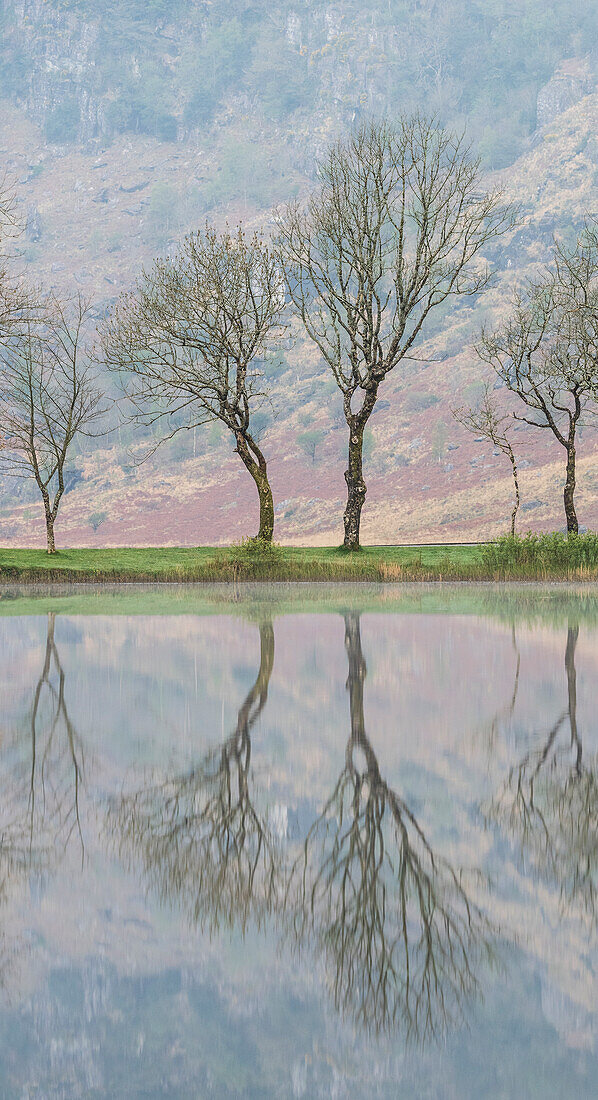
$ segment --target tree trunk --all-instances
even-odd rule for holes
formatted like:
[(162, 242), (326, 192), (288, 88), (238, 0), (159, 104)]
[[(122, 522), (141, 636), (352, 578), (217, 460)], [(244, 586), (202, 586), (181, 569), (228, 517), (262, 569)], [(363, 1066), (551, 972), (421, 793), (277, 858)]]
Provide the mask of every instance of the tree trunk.
[(348, 467), (344, 474), (347, 487), (347, 502), (344, 514), (344, 549), (357, 552), (360, 548), (360, 526), (361, 514), (366, 495), (367, 489), (363, 476), (363, 442), (365, 429), (376, 403), (380, 379), (376, 378), (365, 392), (361, 408), (355, 414), (351, 408), (351, 398), (354, 392), (346, 391), (344, 397), (344, 414), (349, 428)]
[(361, 514), (367, 490), (363, 475), (363, 438), (365, 423), (356, 427), (350, 425), (349, 436), (348, 461), (348, 467), (344, 474), (347, 486), (347, 502), (344, 514), (344, 546), (346, 550), (355, 551), (360, 549), (360, 524)]
[(256, 485), (259, 499), (259, 529), (257, 537), (267, 543), (272, 541), (274, 526), (274, 512), (273, 497), (267, 474), (267, 466), (265, 458), (257, 445), (252, 439), (239, 435), (237, 439), (237, 450), (246, 468), (251, 475)]
[(516, 519), (520, 504), (520, 498), (518, 478), (518, 472), (515, 457), (511, 447), (509, 450), (509, 456), (512, 466), (512, 472), (514, 483), (515, 501), (511, 516), (511, 536), (514, 537), (515, 533)]
[(576, 481), (576, 455), (574, 443), (574, 439), (570, 439), (567, 448), (567, 457), (566, 478), (564, 490), (564, 504), (567, 526), (567, 535), (578, 534), (578, 522), (574, 504), (574, 496)]
[(51, 507), (49, 497), (44, 492), (43, 497), (46, 524), (47, 544), (47, 554), (53, 554), (56, 552), (54, 535), (54, 524), (55, 516)]
[(52, 554), (56, 553), (54, 534), (54, 522), (51, 516), (46, 515), (47, 548), (47, 553)]
[(259, 525), (258, 538), (270, 543), (272, 541), (274, 526), (274, 511), (273, 498), (267, 475), (265, 461), (263, 470), (258, 466), (253, 474), (254, 479), (257, 487), (259, 500)]

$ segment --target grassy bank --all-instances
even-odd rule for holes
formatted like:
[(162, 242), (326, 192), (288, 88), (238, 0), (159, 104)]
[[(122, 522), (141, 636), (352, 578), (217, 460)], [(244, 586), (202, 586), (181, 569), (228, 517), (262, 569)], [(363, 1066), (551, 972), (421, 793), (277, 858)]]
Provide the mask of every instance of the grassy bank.
[(337, 548), (315, 548), (275, 547), (269, 552), (246, 545), (223, 548), (66, 549), (49, 556), (42, 550), (0, 549), (0, 581), (92, 581), (171, 582), (257, 580), (286, 581), (393, 581), (405, 579), (436, 579), (447, 577), (473, 576), (479, 566), (479, 550), (477, 546), (449, 547), (368, 547), (356, 554), (349, 554)]
[(0, 549), (0, 583), (94, 582), (133, 582), (137, 583), (247, 581), (367, 581), (371, 582), (489, 580), (598, 580), (598, 537), (590, 534), (573, 541), (550, 535), (498, 540), (494, 543), (477, 545), (393, 546), (368, 547), (355, 554), (349, 554), (338, 548), (301, 548), (276, 546), (266, 550), (251, 541), (225, 548), (66, 549), (49, 556), (42, 550)]

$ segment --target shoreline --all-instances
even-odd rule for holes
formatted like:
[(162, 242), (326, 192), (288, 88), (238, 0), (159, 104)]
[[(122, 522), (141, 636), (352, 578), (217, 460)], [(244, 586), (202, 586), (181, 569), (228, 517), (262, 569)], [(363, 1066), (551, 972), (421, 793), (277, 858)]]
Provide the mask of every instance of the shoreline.
[(598, 583), (598, 564), (568, 564), (563, 560), (488, 560), (487, 544), (438, 544), (365, 546), (358, 552), (350, 553), (338, 547), (284, 547), (275, 545), (265, 551), (244, 543), (227, 547), (161, 547), (143, 548), (61, 549), (51, 556), (41, 549), (0, 549), (0, 587), (15, 585), (33, 586), (80, 585), (193, 585), (261, 583), (265, 584), (282, 583), (417, 584), (436, 583)]

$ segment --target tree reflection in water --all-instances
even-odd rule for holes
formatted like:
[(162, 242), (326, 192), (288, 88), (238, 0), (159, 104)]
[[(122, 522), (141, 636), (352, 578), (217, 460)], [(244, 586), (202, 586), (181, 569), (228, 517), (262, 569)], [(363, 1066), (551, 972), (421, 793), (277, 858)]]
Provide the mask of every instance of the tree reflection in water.
[(345, 764), (333, 791), (306, 838), (301, 856), (296, 861), (286, 890), (297, 940), (312, 939), (326, 958), (335, 1006), (367, 1030), (386, 1031), (400, 1026), (408, 1037), (423, 1040), (438, 1034), (461, 1016), (465, 1001), (478, 991), (477, 968), (482, 959), (493, 960), (492, 930), (480, 907), (472, 900), (463, 875), (433, 850), (411, 809), (382, 776), (377, 758), (364, 726), (364, 688), (366, 665), (362, 650), (359, 614), (345, 615), (345, 639), (349, 669), (347, 684), (350, 702), (351, 730), (345, 753)]
[[(80, 846), (83, 861), (85, 851), (80, 811), (80, 793), (84, 777), (83, 746), (70, 717), (65, 694), (66, 680), (55, 637), (55, 613), (48, 613), (44, 659), (35, 687), (26, 722), (19, 728), (15, 745), (17, 760), (6, 779), (0, 817), (0, 905), (7, 904), (11, 896), (30, 881), (32, 876), (40, 876), (53, 869), (75, 835)], [(4, 980), (6, 959), (20, 952), (23, 946), (15, 942), (5, 948), (1, 932), (2, 946), (0, 950), (0, 980)]]
[(596, 926), (597, 914), (598, 832), (598, 787), (597, 758), (584, 762), (582, 739), (577, 722), (577, 682), (575, 656), (579, 632), (579, 624), (569, 624), (565, 652), (565, 668), (567, 684), (567, 704), (542, 740), (512, 768), (502, 789), (492, 803), (488, 815), (489, 820), (502, 824), (519, 843), (522, 854), (539, 875), (558, 886), (563, 907), (583, 912)]
[(260, 923), (273, 908), (280, 869), (281, 848), (267, 818), (257, 810), (251, 790), (251, 731), (266, 704), (274, 657), (274, 630), (270, 620), (260, 625), (260, 664), (257, 677), (239, 710), (236, 728), (223, 744), (211, 751), (190, 771), (147, 786), (113, 805), (110, 828), (117, 833), (119, 851), (126, 863), (139, 859), (149, 886), (164, 900), (176, 899), (199, 926), (215, 931), (223, 924), (245, 928), (250, 917)]
[(398, 1029), (423, 1040), (441, 1031), (461, 1014), (465, 999), (478, 992), (477, 964), (492, 957), (492, 930), (478, 905), (471, 898), (462, 875), (433, 850), (410, 808), (382, 777), (378, 761), (365, 730), (363, 700), (366, 667), (361, 645), (359, 614), (347, 614), (345, 621), (351, 725), (342, 773), (298, 853), (290, 840), (284, 846), (276, 836), (270, 818), (256, 809), (250, 770), (252, 728), (265, 705), (274, 656), (274, 633), (271, 621), (260, 625), (261, 660), (257, 679), (240, 708), (235, 732), (188, 773), (152, 783), (113, 806), (109, 822), (124, 862), (141, 864), (146, 884), (164, 901), (179, 903), (194, 922), (214, 933), (223, 925), (245, 931), (250, 917), (259, 925), (267, 915), (298, 948), (312, 948), (325, 959), (335, 1006), (368, 1032)]
[(53, 844), (66, 848), (74, 833), (78, 837), (84, 859), (84, 844), (80, 812), (80, 790), (84, 779), (83, 746), (70, 717), (65, 696), (65, 675), (55, 639), (55, 612), (48, 614), (44, 663), (35, 689), (29, 724), (31, 756), (28, 809), (32, 844), (35, 835), (41, 836), (50, 828), (53, 834)]

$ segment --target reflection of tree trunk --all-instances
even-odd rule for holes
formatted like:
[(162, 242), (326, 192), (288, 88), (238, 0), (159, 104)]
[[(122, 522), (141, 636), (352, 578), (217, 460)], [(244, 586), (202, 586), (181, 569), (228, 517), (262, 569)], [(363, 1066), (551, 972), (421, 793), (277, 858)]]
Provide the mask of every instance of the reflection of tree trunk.
[[(579, 624), (569, 624), (565, 652), (565, 668), (567, 683), (567, 704), (548, 732), (540, 746), (528, 751), (519, 764), (513, 767), (501, 791), (491, 804), (488, 816), (505, 827), (518, 841), (528, 863), (548, 881), (557, 885), (563, 906), (580, 908), (592, 921), (596, 920), (598, 853), (595, 823), (598, 816), (598, 784), (594, 762), (582, 763), (582, 740), (577, 721), (577, 691), (575, 655), (579, 632)], [(568, 720), (570, 738), (563, 744), (560, 735)]]
[(259, 923), (274, 906), (279, 874), (280, 852), (267, 819), (256, 809), (251, 788), (251, 731), (266, 705), (274, 658), (274, 631), (271, 621), (260, 623), (260, 662), (257, 677), (239, 708), (235, 730), (220, 746), (211, 751), (187, 773), (175, 775), (121, 799), (111, 820), (111, 828), (117, 830), (120, 853), (139, 857), (149, 883), (164, 900), (176, 899), (193, 921), (216, 931), (223, 924), (244, 929), (250, 916)]
[(576, 771), (581, 772), (582, 752), (582, 743), (578, 733), (577, 724), (577, 700), (575, 654), (579, 631), (579, 624), (569, 625), (568, 630), (565, 657), (565, 662), (568, 690), (568, 710), (571, 738), (571, 746), (576, 748)]
[(500, 729), (503, 721), (509, 722), (513, 719), (519, 690), (521, 666), (521, 655), (517, 640), (515, 621), (511, 625), (511, 632), (512, 646), (515, 656), (515, 669), (512, 693), (508, 703), (494, 714), (487, 728), (487, 743), (489, 751), (493, 750)]
[(313, 937), (329, 964), (335, 1004), (368, 1030), (389, 1030), (402, 1024), (409, 1036), (423, 1038), (442, 1029), (455, 1016), (459, 1017), (464, 999), (475, 991), (474, 956), (490, 953), (490, 929), (479, 908), (467, 894), (463, 879), (444, 858), (435, 853), (407, 804), (382, 777), (378, 759), (365, 728), (364, 705), (365, 661), (361, 642), (359, 614), (347, 613), (344, 618), (351, 728), (345, 755), (345, 766), (328, 801), (306, 837), (303, 852), (290, 871), (287, 900), (297, 941)]
[[(55, 807), (60, 829), (67, 825), (65, 844), (70, 840), (73, 830), (78, 832), (84, 856), (84, 847), (80, 816), (79, 798), (82, 775), (82, 767), (79, 757), (81, 750), (80, 741), (70, 718), (65, 696), (65, 675), (60, 659), (55, 639), (56, 614), (49, 611), (48, 616), (44, 663), (35, 690), (30, 720), (31, 754), (29, 809), (31, 842), (35, 828), (36, 787), (38, 779), (41, 785), (43, 806), (46, 805), (46, 782), (51, 756), (61, 720), (65, 731), (73, 779), (73, 802), (70, 808), (61, 802), (62, 793), (58, 781), (53, 780), (53, 797), (58, 800)], [(40, 707), (44, 688), (52, 704), (53, 712), (45, 745), (40, 760), (38, 726)], [(57, 687), (52, 678), (52, 671), (57, 672), (58, 682)]]
[(226, 742), (222, 750), (222, 767), (229, 776), (233, 760), (236, 768), (237, 776), (238, 799), (240, 804), (250, 804), (249, 785), (249, 775), (251, 756), (251, 730), (266, 705), (268, 694), (268, 689), (274, 661), (274, 630), (271, 622), (260, 623), (260, 664), (257, 677), (238, 712), (236, 731)]

